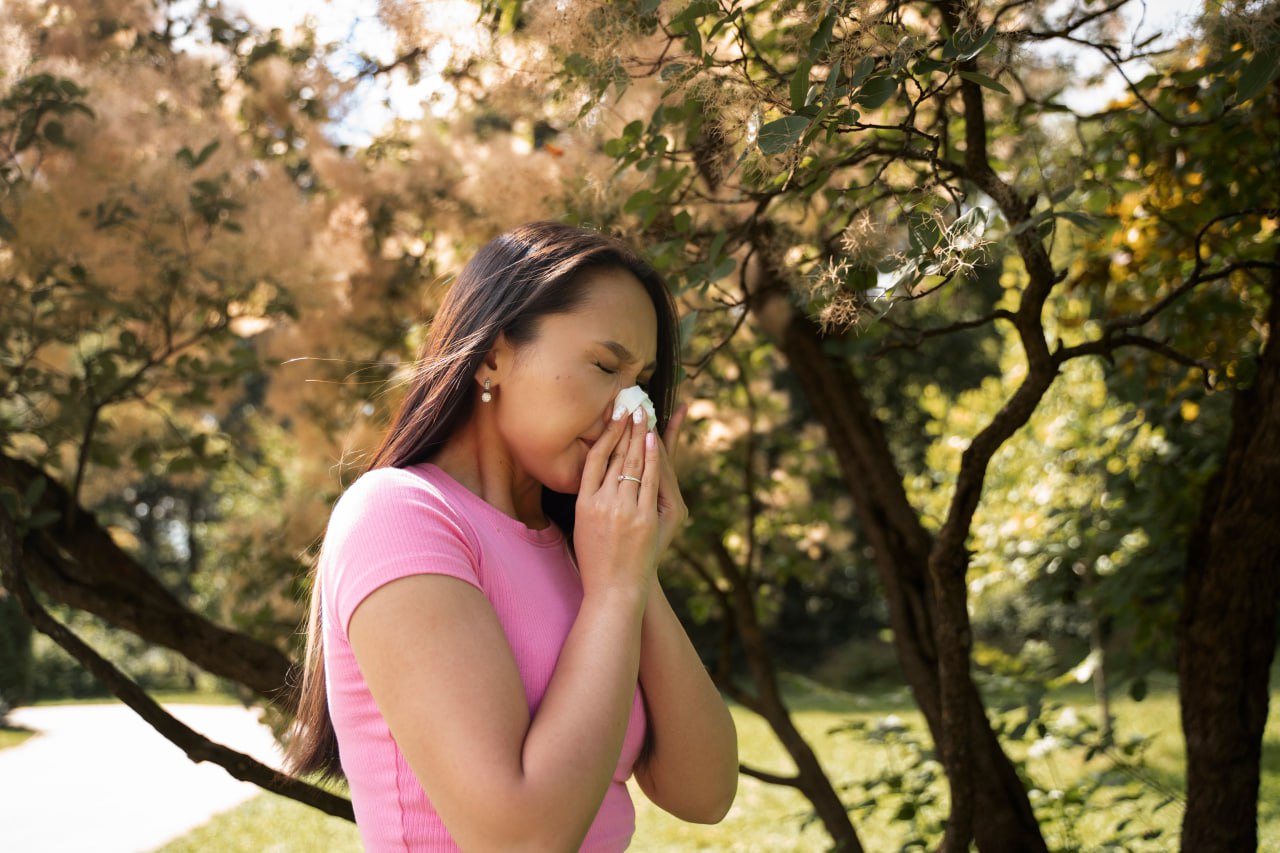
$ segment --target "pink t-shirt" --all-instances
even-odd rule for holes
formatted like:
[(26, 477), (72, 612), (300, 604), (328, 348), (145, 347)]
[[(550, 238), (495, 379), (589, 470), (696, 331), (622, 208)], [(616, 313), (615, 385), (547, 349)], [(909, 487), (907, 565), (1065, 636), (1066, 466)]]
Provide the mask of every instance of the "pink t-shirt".
[[(531, 715), (536, 713), (583, 598), (581, 584), (562, 532), (554, 525), (535, 531), (486, 503), (433, 464), (427, 463), (403, 469), (381, 468), (362, 475), (340, 498), (331, 516), (318, 567), (329, 709), (339, 741), (342, 767), (350, 785), (356, 820), (367, 851), (438, 851), (458, 849), (403, 756), (375, 704), (348, 642), (348, 625), (354, 610), (370, 593), (389, 582), (418, 573), (453, 576), (480, 589), (492, 605), (517, 662)], [(634, 832), (634, 810), (626, 785), (644, 740), (645, 716), (638, 686), (614, 778), (581, 849), (592, 851), (623, 851)]]

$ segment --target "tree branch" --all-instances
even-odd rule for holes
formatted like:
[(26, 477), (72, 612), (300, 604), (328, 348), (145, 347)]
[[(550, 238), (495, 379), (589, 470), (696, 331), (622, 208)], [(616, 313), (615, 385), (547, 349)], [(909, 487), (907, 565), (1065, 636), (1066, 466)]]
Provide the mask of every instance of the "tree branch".
[[(219, 626), (189, 610), (117, 544), (95, 518), (81, 507), (71, 528), (54, 537), (42, 532), (34, 533), (22, 551), (23, 574), (57, 602), (95, 614), (149, 642), (175, 650), (205, 670), (247, 686), (290, 715), (296, 710), (294, 692), (287, 688), (291, 661), (275, 647)], [(23, 495), (33, 480), (44, 477), (48, 482), (37, 509), (63, 513), (68, 493), (62, 485), (31, 464), (0, 454), (0, 487), (8, 486)]]
[(1123, 347), (1132, 346), (1152, 351), (1185, 366), (1202, 371), (1206, 388), (1213, 389), (1212, 374), (1219, 368), (1215, 363), (1186, 355), (1164, 342), (1134, 334), (1113, 334), (1097, 340), (1058, 350), (1054, 354), (1055, 361), (1060, 364), (1077, 357), (1092, 355), (1098, 355), (1109, 358), (1116, 350)]
[(869, 357), (875, 359), (897, 349), (915, 349), (926, 339), (942, 336), (981, 327), (1000, 319), (1012, 322), (1016, 319), (1013, 313), (1004, 309), (998, 309), (982, 317), (927, 329), (920, 329), (903, 326), (885, 316), (878, 321), (906, 335), (906, 339), (888, 343), (871, 352)]
[(803, 789), (798, 776), (782, 776), (757, 769), (744, 764), (739, 764), (739, 773), (771, 784), (798, 789)]
[(244, 754), (208, 739), (172, 716), (135, 683), (40, 606), (21, 571), (22, 559), (22, 541), (16, 525), (9, 517), (0, 517), (0, 574), (7, 589), (17, 598), (28, 620), (34, 628), (49, 637), (72, 656), (117, 697), (196, 763), (207, 761), (219, 765), (236, 779), (253, 783), (264, 789), (307, 805), (334, 816), (355, 821), (351, 801), (273, 769)]
[(1203, 242), (1212, 226), (1226, 220), (1257, 214), (1267, 218), (1280, 218), (1280, 208), (1252, 208), (1219, 215), (1206, 222), (1197, 232), (1194, 248), (1195, 257), (1193, 270), (1188, 279), (1141, 314), (1121, 317), (1104, 324), (1107, 331), (1117, 331), (1144, 325), (1187, 293), (1201, 284), (1227, 277), (1235, 272), (1248, 269), (1274, 270), (1278, 267), (1275, 261), (1246, 260), (1233, 263), (1206, 274)]

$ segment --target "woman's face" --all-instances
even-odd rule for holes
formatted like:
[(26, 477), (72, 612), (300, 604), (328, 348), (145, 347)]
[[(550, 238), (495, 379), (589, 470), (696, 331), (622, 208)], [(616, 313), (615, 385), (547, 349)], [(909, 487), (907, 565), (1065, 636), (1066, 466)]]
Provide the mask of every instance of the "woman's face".
[(501, 372), (494, 399), (497, 428), (518, 467), (546, 487), (565, 493), (577, 493), (589, 448), (605, 429), (617, 392), (633, 384), (645, 385), (653, 375), (657, 344), (657, 319), (654, 305), (641, 283), (626, 270), (607, 268), (584, 271), (585, 301), (573, 312), (542, 317), (534, 341), (508, 352), (509, 365)]

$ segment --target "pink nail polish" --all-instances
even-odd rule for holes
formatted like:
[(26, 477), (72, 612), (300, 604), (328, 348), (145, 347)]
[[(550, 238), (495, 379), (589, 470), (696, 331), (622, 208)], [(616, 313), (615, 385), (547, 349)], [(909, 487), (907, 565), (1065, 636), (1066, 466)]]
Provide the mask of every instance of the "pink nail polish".
[(651, 430), (646, 432), (646, 448), (653, 449), (656, 445), (656, 433)]

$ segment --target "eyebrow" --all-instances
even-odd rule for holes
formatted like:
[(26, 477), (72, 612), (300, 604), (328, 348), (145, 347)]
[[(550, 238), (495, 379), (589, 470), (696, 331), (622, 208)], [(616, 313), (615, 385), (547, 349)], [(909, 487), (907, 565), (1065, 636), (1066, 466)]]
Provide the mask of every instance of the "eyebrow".
[[(608, 349), (622, 361), (628, 363), (634, 363), (639, 360), (627, 347), (615, 341), (608, 340), (598, 342), (603, 346)], [(656, 361), (647, 364), (642, 368), (642, 372), (656, 369)]]

